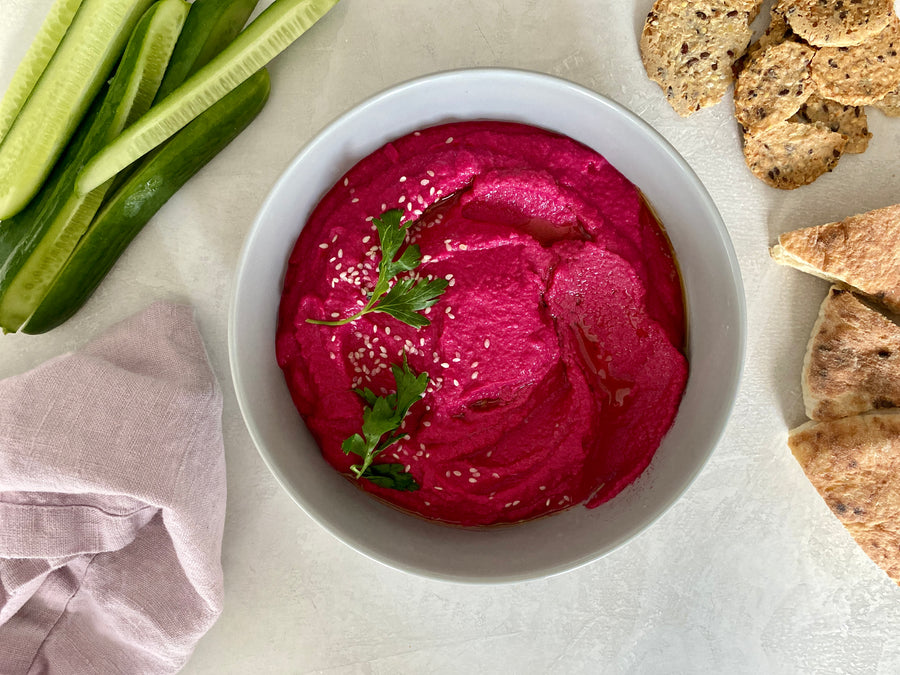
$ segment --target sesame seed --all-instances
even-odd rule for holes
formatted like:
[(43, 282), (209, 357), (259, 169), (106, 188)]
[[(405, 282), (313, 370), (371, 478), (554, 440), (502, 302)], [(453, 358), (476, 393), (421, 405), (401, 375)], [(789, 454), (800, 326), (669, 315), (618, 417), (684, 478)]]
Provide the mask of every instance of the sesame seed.
[(336, 312), (332, 312), (331, 315), (332, 318), (337, 318), (341, 315), (340, 314)]
[(456, 379), (454, 379), (453, 382), (454, 386), (459, 386), (459, 381)]
[(453, 142), (453, 137), (451, 136), (452, 137), (448, 137), (445, 141), (446, 144), (449, 144)]
[[(440, 362), (440, 366), (445, 369), (450, 367), (450, 364), (446, 362), (442, 362), (441, 364)], [(333, 316), (337, 316), (337, 314), (333, 314)]]
[(402, 176), (399, 178), (399, 182), (403, 183), (404, 182), (408, 179), (407, 178), (406, 176)]
[(477, 479), (473, 477), (470, 477), (468, 480), (469, 483), (477, 483)]
[(351, 201), (351, 203), (357, 203), (359, 202), (359, 198), (354, 197)]
[(485, 339), (484, 343), (484, 347), (487, 348), (491, 347), (490, 346), (490, 341), (489, 339)]
[(370, 235), (366, 235), (362, 240), (362, 244), (363, 242), (364, 244), (369, 242), (371, 238)]
[(474, 380), (478, 378), (478, 371), (472, 372), (471, 379)]
[(431, 425), (432, 424), (428, 421), (425, 421), (421, 424), (425, 427), (430, 427)]
[(453, 475), (458, 477), (461, 476), (461, 472), (457, 470), (453, 470), (455, 471), (452, 471)]
[(349, 182), (349, 180), (346, 176), (343, 181), (343, 184), (345, 187), (348, 186)]
[(398, 200), (398, 203), (404, 203), (406, 199), (406, 197), (405, 195), (401, 195)]
[(389, 326), (385, 326), (384, 331), (386, 335), (390, 335), (390, 333), (391, 331)]
[(423, 179), (419, 182), (422, 186), (426, 186), (429, 184), (429, 180), (427, 179)]
[(334, 352), (330, 353), (330, 358), (333, 360), (337, 359), (336, 358), (336, 356)]
[(434, 488), (433, 489), (437, 491), (443, 491), (443, 488), (440, 486), (434, 486)]
[(321, 243), (320, 245), (319, 243), (319, 248), (323, 249), (327, 249), (328, 247), (328, 243)]

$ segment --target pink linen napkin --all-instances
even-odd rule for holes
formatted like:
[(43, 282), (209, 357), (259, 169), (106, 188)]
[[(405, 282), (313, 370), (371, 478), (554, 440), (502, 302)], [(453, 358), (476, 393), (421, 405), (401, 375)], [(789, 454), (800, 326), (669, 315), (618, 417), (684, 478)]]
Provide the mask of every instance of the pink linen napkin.
[(222, 398), (189, 307), (160, 303), (121, 323), (79, 351), (56, 358), (27, 373), (0, 381), (0, 674), (27, 673), (94, 674), (115, 673), (172, 673), (183, 667), (198, 640), (216, 620), (222, 609), (223, 584), (220, 560), (226, 489), (221, 419)]

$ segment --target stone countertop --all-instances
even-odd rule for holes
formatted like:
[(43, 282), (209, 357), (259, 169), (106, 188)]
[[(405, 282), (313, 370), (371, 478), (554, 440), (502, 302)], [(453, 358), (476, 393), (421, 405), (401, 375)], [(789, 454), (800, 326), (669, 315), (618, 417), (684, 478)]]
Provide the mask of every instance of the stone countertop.
[[(600, 0), (456, 0), (345, 0), (271, 65), (272, 97), (257, 121), (171, 199), (140, 234), (83, 310), (62, 327), (43, 336), (12, 335), (0, 338), (0, 377), (16, 374), (83, 343), (106, 327), (161, 298), (192, 304), (225, 396), (224, 426), (229, 488), (223, 555), (227, 608), (199, 646), (184, 673), (363, 673), (829, 672), (900, 673), (900, 589), (863, 554), (804, 477), (785, 445), (787, 430), (805, 421), (798, 377), (809, 333), (828, 284), (771, 262), (766, 249), (781, 232), (900, 202), (900, 122), (870, 111), (871, 146), (864, 155), (844, 156), (836, 170), (799, 191), (779, 192), (755, 179), (745, 167), (729, 99), (686, 120), (677, 116), (642, 70), (637, 37), (651, 2)], [(463, 586), (413, 577), (372, 562), (334, 539), (301, 511), (279, 487), (257, 454), (238, 411), (228, 366), (226, 327), (234, 271), (245, 234), (270, 187), (305, 143), (342, 112), (388, 86), (435, 71), (478, 66), (516, 67), (561, 76), (615, 99), (648, 121), (678, 149), (704, 182), (725, 219), (740, 262), (748, 304), (749, 340), (744, 378), (729, 426), (711, 461), (683, 498), (651, 528), (625, 547), (579, 570), (544, 580), (500, 586)], [(0, 0), (0, 89), (5, 87), (52, 0)]]

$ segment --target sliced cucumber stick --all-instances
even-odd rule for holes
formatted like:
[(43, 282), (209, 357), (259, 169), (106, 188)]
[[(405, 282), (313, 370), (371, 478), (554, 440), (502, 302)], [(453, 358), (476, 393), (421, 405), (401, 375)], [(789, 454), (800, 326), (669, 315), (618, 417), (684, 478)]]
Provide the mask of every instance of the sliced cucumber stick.
[(150, 4), (152, 0), (84, 0), (62, 41), (0, 145), (0, 221), (8, 218), (20, 211), (37, 192), (73, 134), (88, 107), (112, 69), (137, 21)]
[(50, 61), (83, 0), (55, 0), (39, 30), (14, 74), (9, 86), (0, 103), (0, 141), (5, 136), (34, 87)]
[(0, 244), (14, 243), (11, 251), (0, 245), (5, 261), (0, 274), (0, 329), (14, 332), (32, 312), (90, 224), (112, 182), (108, 182), (87, 194), (80, 197), (74, 190), (75, 177), (86, 161), (130, 122), (148, 109), (160, 84), (189, 8), (186, 0), (160, 0), (144, 14), (131, 36), (113, 80), (98, 110), (86, 119), (84, 137), (64, 157), (60, 166), (26, 210), (1, 225)]
[(258, 114), (267, 100), (270, 86), (268, 72), (263, 68), (190, 123), (170, 140), (155, 150), (114, 194), (109, 197), (50, 287), (46, 295), (22, 328), (23, 332), (33, 334), (43, 333), (59, 325), (71, 316), (85, 303), (131, 241), (162, 205), (193, 175), (242, 131)]
[(162, 83), (157, 94), (156, 101), (160, 101), (186, 80), (191, 75), (208, 62), (234, 40), (246, 23), (258, 3), (258, 0), (194, 0), (180, 38)]
[(77, 190), (81, 193), (86, 193), (100, 185), (167, 139), (280, 53), (336, 4), (338, 0), (276, 0), (234, 39), (231, 44), (134, 124), (89, 162), (78, 179)]

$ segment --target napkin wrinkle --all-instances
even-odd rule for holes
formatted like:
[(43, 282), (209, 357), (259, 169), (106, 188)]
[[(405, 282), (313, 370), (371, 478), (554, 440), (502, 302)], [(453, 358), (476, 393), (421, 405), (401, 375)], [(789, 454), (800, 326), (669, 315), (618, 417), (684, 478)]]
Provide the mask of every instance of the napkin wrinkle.
[(190, 307), (156, 302), (146, 310), (118, 324), (82, 348), (50, 360), (27, 373), (0, 381), (0, 673), (167, 673), (179, 670), (222, 610), (221, 538), (224, 525), (226, 490), (221, 418), (222, 396)]

